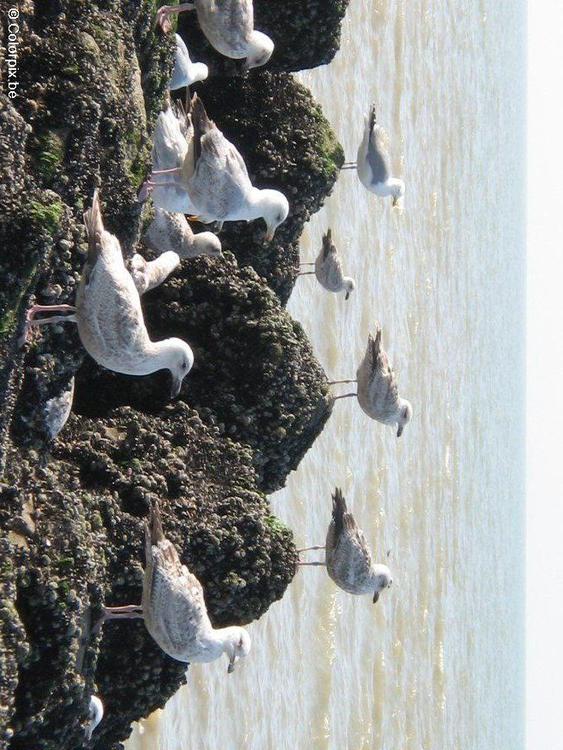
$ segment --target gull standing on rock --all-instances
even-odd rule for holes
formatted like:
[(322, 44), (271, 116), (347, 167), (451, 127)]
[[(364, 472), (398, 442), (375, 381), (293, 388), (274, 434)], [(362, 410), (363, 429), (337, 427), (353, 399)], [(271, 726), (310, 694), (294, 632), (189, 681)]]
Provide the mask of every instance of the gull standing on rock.
[[(178, 136), (180, 129), (178, 123), (174, 125), (170, 117), (157, 119), (157, 132), (155, 136), (155, 146), (160, 154), (166, 151), (170, 156), (174, 151), (178, 158), (176, 167), (153, 171), (153, 175), (173, 176), (180, 189), (186, 191), (192, 209), (203, 223), (219, 222), (219, 231), (225, 221), (264, 219), (267, 226), (266, 241), (272, 241), (277, 227), (288, 217), (289, 204), (285, 196), (277, 190), (259, 189), (252, 186), (244, 160), (236, 148), (208, 117), (204, 107), (198, 96), (194, 95), (191, 104), (191, 118), (194, 134), (191, 143)], [(162, 197), (155, 192), (154, 201), (156, 205), (171, 211), (179, 210), (164, 204)], [(146, 195), (146, 188), (163, 187), (150, 179), (140, 191), (140, 200)], [(171, 141), (179, 141), (172, 148)], [(164, 132), (158, 133), (160, 127)]]
[(158, 505), (151, 507), (150, 524), (145, 527), (146, 564), (141, 605), (129, 605), (104, 608), (101, 622), (111, 619), (123, 619), (142, 618), (149, 633), (164, 652), (176, 660), (189, 663), (214, 661), (225, 653), (229, 660), (228, 672), (232, 673), (237, 660), (248, 655), (251, 645), (250, 637), (245, 629), (240, 627), (213, 628), (207, 613), (202, 587), (198, 580), (180, 560), (176, 548), (164, 535)]
[[(150, 340), (144, 321), (139, 294), (132, 277), (125, 266), (118, 239), (104, 229), (97, 189), (93, 198), (92, 207), (83, 214), (88, 238), (88, 254), (77, 293), (76, 306), (62, 305), (51, 306), (35, 305), (27, 312), (26, 335), (30, 327), (61, 321), (76, 321), (82, 345), (97, 363), (113, 371), (130, 375), (146, 375), (162, 369), (169, 369), (172, 376), (172, 397), (178, 395), (184, 378), (193, 366), (193, 353), (188, 344), (180, 339), (172, 338), (156, 342)], [(55, 311), (72, 313), (67, 316), (57, 316), (49, 318), (34, 318), (37, 313)]]
[(207, 79), (209, 71), (208, 66), (203, 63), (194, 63), (192, 62), (186, 45), (180, 35), (175, 34), (176, 47), (174, 68), (172, 74), (171, 79), (168, 86), (169, 90), (176, 90), (185, 87), (190, 87), (193, 83)]
[(248, 69), (263, 66), (270, 58), (274, 49), (274, 43), (267, 35), (254, 29), (253, 0), (197, 0), (173, 6), (162, 6), (157, 13), (157, 22), (166, 34), (171, 30), (170, 15), (195, 9), (201, 29), (212, 46), (221, 54), (233, 59), (247, 58), (243, 68)]
[(357, 595), (372, 594), (374, 604), (378, 601), (380, 592), (390, 587), (392, 583), (391, 572), (386, 565), (372, 563), (372, 556), (362, 531), (358, 526), (352, 514), (348, 510), (341, 490), (336, 488), (332, 501), (332, 519), (328, 529), (325, 546), (314, 546), (299, 550), (298, 553), (310, 550), (325, 549), (326, 562), (299, 562), (299, 565), (326, 565), (328, 574), (338, 587), (349, 593)]
[(300, 264), (305, 266), (312, 265), (316, 266), (314, 271), (304, 271), (299, 273), (300, 276), (314, 274), (322, 287), (329, 291), (337, 293), (345, 290), (345, 297), (346, 301), (355, 287), (355, 281), (350, 277), (343, 276), (341, 261), (336, 247), (332, 241), (331, 231), (329, 228), (327, 232), (323, 237), (322, 247), (314, 264), (308, 263)]
[(332, 381), (329, 385), (340, 383), (357, 383), (357, 392), (334, 397), (333, 401), (353, 396), (357, 396), (360, 407), (371, 418), (388, 425), (398, 424), (397, 437), (401, 436), (405, 425), (409, 422), (412, 416), (412, 407), (409, 401), (402, 399), (399, 395), (397, 381), (389, 362), (388, 356), (381, 346), (381, 338), (382, 332), (380, 326), (376, 326), (376, 333), (375, 340), (370, 333), (365, 355), (357, 371), (357, 380), (350, 380)]
[(180, 258), (191, 258), (201, 255), (207, 255), (213, 257), (220, 257), (222, 252), (221, 242), (217, 236), (211, 232), (194, 233), (184, 215), (178, 212), (170, 213), (156, 206), (154, 218), (143, 237), (144, 242), (152, 249), (160, 253), (172, 251), (178, 254)]
[(390, 176), (389, 158), (385, 146), (386, 134), (383, 128), (376, 124), (375, 105), (372, 105), (368, 116), (366, 117), (364, 135), (357, 154), (357, 162), (346, 162), (341, 169), (357, 169), (359, 179), (366, 188), (380, 197), (392, 196), (392, 202), (395, 207), (404, 195), (405, 186), (403, 181)]

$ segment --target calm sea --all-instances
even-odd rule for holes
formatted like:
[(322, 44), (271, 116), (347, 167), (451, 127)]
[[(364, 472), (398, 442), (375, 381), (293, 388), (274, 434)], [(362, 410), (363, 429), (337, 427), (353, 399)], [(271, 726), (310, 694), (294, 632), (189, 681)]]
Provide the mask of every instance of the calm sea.
[(284, 490), (271, 497), (275, 512), (294, 529), (299, 547), (324, 543), (334, 486), (341, 486), (378, 559), (393, 568), (394, 585), (377, 604), (339, 592), (321, 568), (302, 568), (282, 601), (251, 627), (253, 653), (231, 677), (226, 675), (226, 662), (190, 668), (188, 683), (164, 709), (135, 728), (127, 750), (518, 750), (523, 747), (523, 491), (523, 316), (524, 260), (523, 142), (525, 9), (521, 1), (352, 0), (343, 28), (342, 48), (332, 64), (300, 76), (321, 103), (350, 159), (354, 159), (368, 105), (375, 100), (380, 123), (389, 130), (394, 168), (408, 185), (402, 213), (364, 190), (353, 172), (343, 172), (325, 208), (313, 218), (302, 239), (302, 260), (313, 260), (328, 226), (358, 287), (349, 300), (324, 292), (312, 276), (300, 278), (287, 308), (304, 326), (327, 373), (334, 378), (353, 377), (368, 335), (378, 320), (404, 396), (412, 401), (416, 413), (399, 441), (392, 430), (369, 420), (353, 399), (337, 401), (332, 419)]

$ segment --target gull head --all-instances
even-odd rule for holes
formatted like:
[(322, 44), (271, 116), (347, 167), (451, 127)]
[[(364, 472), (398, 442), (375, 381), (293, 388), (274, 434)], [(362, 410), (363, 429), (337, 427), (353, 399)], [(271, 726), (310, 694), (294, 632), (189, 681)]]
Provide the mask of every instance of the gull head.
[(244, 628), (238, 627), (231, 627), (223, 629), (224, 645), (224, 650), (229, 658), (228, 673), (232, 673), (238, 660), (247, 656), (251, 649), (251, 639), (248, 633)]
[(352, 291), (355, 289), (355, 284), (354, 280), (350, 277), (344, 277), (345, 300), (348, 300)]
[(193, 248), (198, 255), (206, 255), (216, 257), (221, 256), (222, 252), (221, 242), (217, 236), (214, 233), (206, 231), (194, 235), (193, 240)]
[(244, 69), (247, 70), (262, 66), (268, 62), (274, 50), (274, 44), (270, 37), (261, 32), (254, 30), (250, 36), (247, 48), (248, 52), (244, 66)]
[(374, 582), (374, 588), (373, 603), (377, 602), (381, 592), (392, 585), (392, 577), (390, 569), (385, 565), (374, 565), (372, 571), (372, 575)]
[(393, 207), (398, 206), (400, 201), (403, 197), (405, 193), (405, 185), (403, 181), (399, 179), (393, 181), (391, 192), (392, 198), (392, 203)]
[(399, 412), (399, 416), (397, 421), (398, 427), (397, 433), (397, 437), (401, 436), (405, 425), (411, 420), (413, 412), (412, 406), (409, 401), (405, 400), (401, 400), (401, 404)]
[(93, 695), (90, 697), (89, 710), (89, 723), (86, 732), (87, 739), (90, 740), (95, 729), (98, 726), (102, 719), (104, 714), (104, 709), (101, 701), (97, 696)]
[(174, 398), (180, 393), (183, 379), (190, 371), (193, 365), (194, 357), (192, 350), (188, 344), (182, 340), (177, 338), (171, 338), (162, 343), (166, 345), (166, 357), (167, 363), (166, 367), (170, 370), (172, 377), (171, 397)]
[(289, 213), (289, 204), (285, 196), (280, 191), (269, 189), (261, 189), (259, 193), (257, 201), (258, 216), (264, 218), (267, 226), (266, 241), (271, 241), (278, 226), (285, 221)]

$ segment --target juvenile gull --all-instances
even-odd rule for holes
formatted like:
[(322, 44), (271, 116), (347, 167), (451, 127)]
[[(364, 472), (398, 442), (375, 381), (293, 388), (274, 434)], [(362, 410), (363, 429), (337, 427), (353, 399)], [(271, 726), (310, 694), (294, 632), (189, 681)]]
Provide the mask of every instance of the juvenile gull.
[(157, 252), (162, 253), (172, 250), (182, 258), (191, 258), (201, 255), (208, 255), (216, 258), (221, 255), (221, 243), (218, 237), (212, 232), (202, 232), (195, 235), (183, 213), (170, 213), (156, 206), (154, 218), (143, 237), (144, 242), (151, 248)]
[[(139, 200), (144, 201), (151, 192), (154, 206), (173, 213), (189, 214), (195, 211), (187, 191), (187, 183), (193, 174), (194, 169), (193, 148), (193, 129), (190, 113), (185, 113), (178, 103), (175, 108), (169, 105), (164, 111), (160, 112), (156, 123), (152, 149), (153, 175), (140, 189)], [(159, 174), (158, 181), (153, 178), (154, 174)]]
[[(314, 264), (316, 270), (312, 271), (303, 271), (298, 275), (304, 275), (315, 274), (318, 281), (326, 290), (337, 293), (345, 290), (345, 299), (347, 300), (355, 287), (355, 281), (350, 277), (343, 276), (341, 261), (336, 247), (332, 241), (331, 232), (329, 228), (327, 232), (323, 237), (323, 241), (321, 249)], [(308, 263), (304, 263), (301, 265), (313, 265)]]
[(146, 292), (162, 284), (177, 267), (180, 263), (180, 258), (176, 252), (168, 251), (163, 253), (153, 261), (147, 261), (138, 253), (134, 255), (130, 262), (131, 275), (138, 293), (142, 296)]
[[(77, 323), (80, 338), (85, 348), (97, 363), (116, 372), (132, 375), (145, 375), (163, 369), (170, 370), (172, 377), (172, 397), (179, 393), (183, 379), (193, 366), (193, 353), (188, 344), (180, 339), (172, 338), (156, 342), (151, 341), (147, 332), (140, 303), (140, 297), (132, 277), (125, 267), (119, 242), (116, 237), (104, 230), (97, 189), (93, 198), (92, 208), (85, 212), (84, 218), (88, 239), (88, 254), (77, 293), (76, 307), (65, 305), (49, 306), (35, 305), (28, 311), (26, 333), (30, 326), (46, 324), (62, 320), (70, 320)], [(63, 311), (71, 313), (68, 317), (34, 318), (37, 312)]]
[(176, 90), (185, 87), (190, 87), (193, 83), (207, 79), (208, 75), (208, 66), (203, 63), (192, 62), (187, 48), (182, 38), (177, 34), (175, 34), (176, 47), (174, 69), (168, 86), (169, 90)]
[(54, 440), (63, 428), (67, 421), (71, 413), (74, 393), (75, 380), (73, 376), (60, 394), (51, 398), (46, 402), (44, 410), (45, 418), (45, 424), (50, 438)]
[[(258, 189), (252, 186), (244, 160), (236, 148), (207, 116), (204, 106), (198, 96), (194, 95), (191, 104), (191, 120), (194, 132), (192, 142), (188, 142), (180, 131), (178, 123), (174, 124), (170, 116), (157, 120), (155, 143), (159, 154), (166, 152), (166, 160), (176, 160), (176, 167), (154, 170), (152, 174), (174, 179), (180, 189), (186, 191), (192, 210), (203, 223), (219, 222), (219, 230), (225, 221), (264, 219), (267, 226), (266, 240), (271, 241), (277, 228), (288, 217), (289, 207), (287, 199), (280, 191), (268, 189)], [(171, 211), (183, 210), (164, 205), (162, 196), (155, 194), (154, 201), (156, 205)], [(152, 180), (145, 184), (148, 188), (160, 185)], [(146, 194), (144, 185), (140, 195)]]
[(377, 602), (381, 591), (391, 586), (392, 582), (391, 573), (387, 565), (373, 564), (371, 552), (362, 531), (358, 526), (352, 514), (348, 512), (345, 500), (340, 489), (336, 488), (332, 501), (332, 519), (328, 529), (325, 546), (315, 546), (299, 550), (299, 552), (315, 549), (325, 549), (326, 563), (314, 563), (300, 562), (299, 565), (326, 565), (328, 574), (338, 587), (349, 593), (357, 595), (373, 594), (373, 603)]
[(385, 147), (386, 133), (376, 122), (375, 105), (372, 105), (369, 114), (365, 120), (365, 127), (363, 139), (358, 149), (356, 162), (346, 162), (341, 169), (357, 169), (359, 179), (367, 189), (381, 197), (392, 196), (392, 202), (395, 207), (404, 194), (405, 186), (403, 181), (390, 176), (389, 158)]
[(162, 6), (157, 13), (157, 21), (165, 32), (171, 31), (170, 15), (195, 9), (201, 29), (212, 46), (220, 53), (232, 59), (246, 58), (245, 69), (250, 69), (264, 65), (270, 58), (274, 49), (274, 43), (267, 35), (254, 29), (253, 0), (196, 0), (173, 6)]
[(89, 708), (89, 723), (85, 733), (87, 740), (90, 740), (94, 731), (102, 720), (104, 714), (104, 710), (102, 702), (97, 696), (93, 695), (90, 697)]
[(207, 613), (202, 587), (198, 580), (180, 560), (176, 548), (163, 534), (158, 504), (151, 509), (150, 524), (145, 527), (146, 564), (141, 605), (130, 605), (104, 608), (102, 621), (112, 619), (143, 618), (149, 633), (164, 652), (180, 662), (212, 662), (225, 653), (229, 660), (228, 673), (233, 672), (236, 660), (249, 654), (251, 643), (250, 637), (245, 629), (239, 627), (213, 628)]
[(357, 396), (360, 407), (370, 417), (387, 425), (398, 424), (397, 437), (401, 436), (405, 425), (409, 422), (412, 416), (412, 407), (409, 401), (403, 399), (399, 396), (398, 387), (395, 375), (391, 368), (387, 354), (381, 347), (381, 328), (377, 324), (375, 340), (369, 333), (366, 352), (357, 371), (357, 380), (334, 381), (329, 384), (357, 382), (357, 392), (334, 397), (335, 400), (352, 396)]

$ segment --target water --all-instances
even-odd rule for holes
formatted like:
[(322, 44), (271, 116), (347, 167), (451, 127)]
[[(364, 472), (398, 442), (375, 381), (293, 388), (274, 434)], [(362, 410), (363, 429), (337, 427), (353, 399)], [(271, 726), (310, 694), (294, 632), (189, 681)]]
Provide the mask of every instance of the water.
[[(300, 76), (320, 101), (350, 159), (354, 159), (364, 124), (359, 115), (375, 99), (379, 120), (392, 135), (392, 164), (408, 185), (402, 214), (365, 191), (353, 173), (343, 172), (325, 208), (313, 218), (302, 240), (302, 260), (313, 260), (328, 226), (358, 287), (348, 302), (323, 291), (311, 276), (299, 279), (287, 309), (303, 324), (326, 371), (335, 379), (353, 377), (369, 332), (378, 320), (404, 396), (412, 401), (416, 413), (399, 441), (391, 429), (370, 421), (352, 399), (339, 401), (326, 429), (283, 490), (271, 498), (276, 513), (294, 529), (299, 547), (324, 543), (333, 487), (341, 485), (379, 560), (392, 566), (394, 585), (375, 605), (337, 590), (321, 568), (303, 568), (281, 601), (250, 629), (254, 650), (233, 676), (226, 675), (226, 661), (190, 668), (189, 681), (140, 735), (137, 726), (127, 750), (303, 750), (516, 750), (523, 747), (523, 192), (523, 7), (513, 2), (385, 2), (353, 0), (344, 24), (342, 49), (331, 65)], [(310, 559), (322, 559), (322, 552), (310, 552)]]

